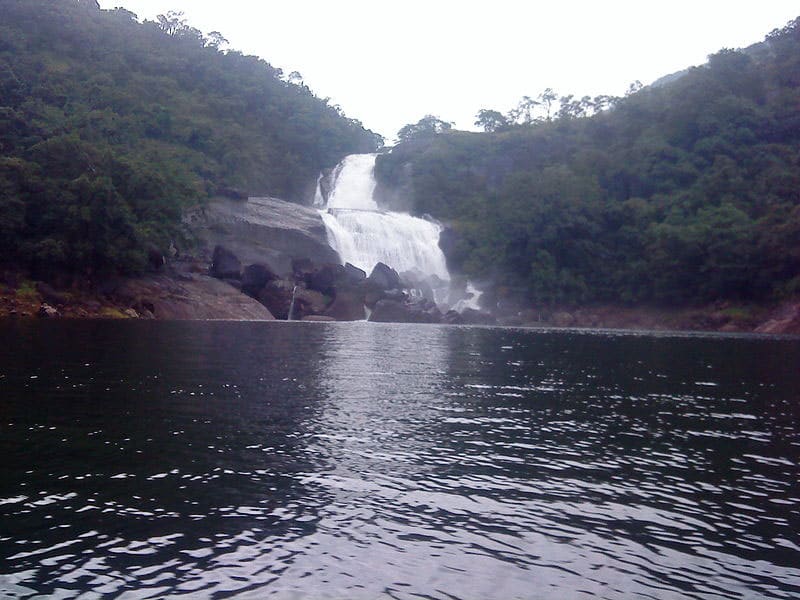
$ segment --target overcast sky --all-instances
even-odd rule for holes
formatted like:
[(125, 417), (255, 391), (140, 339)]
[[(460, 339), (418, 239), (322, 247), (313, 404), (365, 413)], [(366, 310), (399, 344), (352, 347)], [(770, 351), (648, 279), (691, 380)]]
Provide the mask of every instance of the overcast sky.
[(225, 0), (99, 0), (103, 8), (122, 6), (144, 19), (173, 10), (184, 12), (189, 24), (204, 32), (219, 31), (230, 41), (230, 48), (259, 56), (286, 72), (299, 71), (313, 92), (341, 106), (347, 114), (392, 140), (399, 128), (430, 113), (452, 122), (460, 129), (474, 129), (475, 114), (483, 107), (507, 112), (524, 95), (537, 96), (546, 86), (563, 95), (623, 94), (632, 81), (641, 80), (645, 85), (664, 75), (705, 62), (706, 56), (724, 47), (739, 48), (761, 40), (769, 31), (800, 15), (798, 0), (673, 0), (664, 3), (639, 0), (575, 0), (560, 3), (517, 0), (289, 0), (285, 1)]

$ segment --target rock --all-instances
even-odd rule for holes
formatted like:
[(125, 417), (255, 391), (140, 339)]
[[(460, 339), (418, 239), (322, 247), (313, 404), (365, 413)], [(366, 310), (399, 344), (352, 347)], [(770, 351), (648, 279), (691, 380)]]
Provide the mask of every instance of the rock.
[(311, 259), (307, 258), (294, 258), (291, 262), (292, 275), (295, 281), (304, 281), (307, 276), (315, 271), (317, 267)]
[(383, 299), (377, 303), (369, 319), (370, 321), (377, 322), (416, 323), (439, 323), (442, 319), (441, 313), (435, 305), (426, 300), (415, 302), (403, 302), (395, 300)]
[(332, 317), (323, 315), (310, 315), (303, 317), (302, 321), (309, 322), (336, 322), (336, 319)]
[(214, 249), (212, 259), (212, 263), (209, 272), (210, 275), (218, 279), (241, 279), (241, 263), (235, 254), (221, 245), (217, 245)]
[(460, 313), (454, 310), (449, 310), (442, 316), (442, 323), (454, 325), (463, 324), (464, 321)]
[(329, 296), (335, 296), (338, 287), (342, 287), (341, 283), (346, 280), (345, 267), (339, 264), (327, 263), (320, 266), (311, 272), (305, 275), (304, 280), (307, 288), (314, 290)]
[(339, 256), (328, 244), (326, 229), (318, 211), (296, 204), (272, 198), (250, 198), (246, 201), (219, 198), (212, 200), (203, 210), (199, 209), (187, 214), (185, 220), (192, 231), (210, 248), (220, 245), (230, 250), (246, 264), (264, 264), (282, 278), (290, 278), (292, 274), (292, 260), (307, 258), (316, 264), (339, 263)]
[(768, 320), (760, 325), (755, 330), (756, 333), (773, 334), (800, 334), (800, 303), (791, 303), (782, 306), (772, 314)]
[(147, 252), (148, 264), (153, 271), (157, 271), (163, 268), (166, 264), (166, 259), (164, 255), (158, 247), (152, 244), (147, 246)]
[(243, 272), (241, 283), (241, 291), (255, 299), (263, 287), (269, 282), (279, 278), (267, 265), (257, 263), (246, 266)]
[(364, 293), (363, 298), (363, 303), (372, 311), (378, 302), (386, 297), (386, 292), (380, 289), (367, 287)]
[(381, 290), (387, 290), (398, 289), (402, 287), (400, 276), (394, 269), (379, 261), (376, 265), (367, 280), (371, 285)]
[[(384, 292), (384, 298), (390, 300), (401, 302), (407, 301), (408, 297), (406, 293), (399, 289), (391, 289)], [(428, 298), (422, 298), (426, 300)]]
[(285, 280), (274, 280), (266, 284), (259, 293), (257, 300), (269, 310), (277, 319), (284, 320), (288, 319), (294, 285), (291, 281)]
[(486, 312), (474, 309), (466, 308), (461, 313), (462, 322), (466, 324), (483, 325), (493, 325), (497, 324), (497, 319), (492, 315)]
[(317, 315), (323, 313), (331, 302), (328, 297), (315, 290), (311, 290), (298, 286), (295, 296), (295, 319), (300, 320), (304, 317), (310, 315)]
[(432, 299), (433, 290), (438, 289), (445, 290), (449, 292), (451, 287), (451, 281), (445, 281), (435, 274), (426, 274), (415, 268), (401, 273), (401, 279), (404, 288), (417, 290), (427, 297)]
[(178, 280), (163, 274), (159, 274), (124, 281), (118, 285), (114, 294), (115, 303), (134, 307), (140, 315), (169, 320), (236, 320), (259, 321), (274, 320), (274, 316), (260, 303), (219, 280), (206, 276), (196, 275), (190, 280)]
[(36, 283), (36, 289), (46, 303), (53, 305), (62, 306), (69, 304), (70, 300), (68, 295), (57, 291), (48, 284), (43, 282)]
[(39, 317), (46, 318), (54, 318), (60, 316), (59, 312), (53, 307), (45, 303), (41, 305), (37, 314)]
[(362, 295), (356, 292), (345, 290), (340, 290), (330, 307), (324, 313), (325, 316), (329, 316), (339, 321), (353, 321), (364, 320), (366, 317), (366, 312), (363, 301)]
[(344, 266), (344, 275), (347, 283), (352, 283), (350, 284), (356, 285), (367, 278), (366, 272), (348, 262)]
[(125, 316), (129, 318), (136, 319), (140, 318), (140, 316), (138, 312), (132, 308), (129, 308), (122, 311)]
[(238, 291), (242, 291), (242, 284), (240, 280), (239, 279), (227, 278), (226, 278), (222, 280), (227, 284), (234, 288)]

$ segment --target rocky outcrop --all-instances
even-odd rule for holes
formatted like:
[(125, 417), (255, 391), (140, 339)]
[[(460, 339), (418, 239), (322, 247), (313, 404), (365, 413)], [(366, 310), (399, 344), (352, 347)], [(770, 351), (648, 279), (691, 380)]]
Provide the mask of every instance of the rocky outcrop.
[(758, 326), (755, 330), (757, 333), (772, 334), (800, 334), (800, 302), (785, 305), (771, 315), (767, 321)]
[(414, 323), (441, 323), (442, 315), (437, 306), (425, 298), (400, 300), (396, 299), (384, 299), (377, 302), (369, 320), (373, 322)]
[(245, 201), (226, 198), (216, 198), (203, 208), (192, 211), (186, 216), (186, 223), (209, 249), (221, 246), (236, 255), (242, 264), (262, 264), (281, 277), (289, 278), (292, 274), (292, 260), (306, 258), (318, 264), (339, 262), (338, 254), (328, 245), (326, 230), (322, 219), (316, 210), (296, 204), (272, 198), (251, 198)]
[(179, 277), (164, 275), (156, 275), (122, 281), (109, 290), (109, 296), (117, 305), (131, 307), (138, 316), (169, 320), (274, 320), (274, 316), (261, 304), (222, 281), (202, 275), (183, 275)]

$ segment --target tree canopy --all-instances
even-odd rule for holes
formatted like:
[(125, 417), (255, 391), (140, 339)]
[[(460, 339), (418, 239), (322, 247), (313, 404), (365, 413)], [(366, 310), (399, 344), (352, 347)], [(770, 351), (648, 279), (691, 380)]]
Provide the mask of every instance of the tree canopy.
[(347, 153), (373, 151), (382, 140), (294, 79), (263, 60), (231, 50), (220, 31), (204, 34), (188, 25), (182, 13), (170, 13), (142, 23), (126, 9), (101, 10), (95, 0), (0, 0), (0, 237), (1, 261), (79, 271), (135, 271), (142, 268), (148, 246), (164, 248), (179, 234), (182, 209), (228, 188), (302, 201), (322, 168), (332, 167)]
[(455, 233), (448, 249), (451, 268), (476, 279), (486, 280), (532, 303), (642, 302), (684, 304), (728, 299), (769, 300), (800, 292), (800, 18), (771, 33), (764, 42), (743, 50), (723, 50), (709, 57), (708, 63), (647, 88), (636, 81), (624, 98), (558, 96), (549, 88), (536, 97), (526, 97), (506, 115), (491, 109), (481, 110), (477, 122), (487, 133), (448, 131), (413, 144), (402, 143), (376, 163), (379, 185), (411, 191), (416, 212), (430, 214), (448, 223)]

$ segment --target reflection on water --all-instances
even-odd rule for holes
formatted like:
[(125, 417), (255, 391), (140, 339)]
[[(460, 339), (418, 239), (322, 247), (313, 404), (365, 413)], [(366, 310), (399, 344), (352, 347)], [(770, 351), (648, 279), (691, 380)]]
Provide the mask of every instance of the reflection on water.
[(115, 597), (358, 598), (792, 598), (800, 596), (800, 471), (800, 341), (749, 338), (631, 336), (381, 324), (105, 323), (0, 323), (0, 431), (0, 596), (16, 598), (46, 595), (69, 598), (88, 592)]

